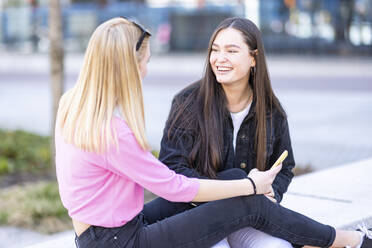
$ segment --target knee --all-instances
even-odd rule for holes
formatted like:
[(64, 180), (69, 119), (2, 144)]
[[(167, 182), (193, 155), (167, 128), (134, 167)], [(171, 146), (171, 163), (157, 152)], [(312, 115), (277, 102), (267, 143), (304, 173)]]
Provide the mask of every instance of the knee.
[(258, 195), (243, 196), (243, 198), (246, 202), (246, 204), (258, 207), (259, 208), (260, 208), (264, 207), (266, 200), (269, 200), (262, 194), (256, 194)]
[(261, 216), (262, 215), (266, 213), (267, 206), (265, 200), (270, 201), (263, 195), (252, 195), (250, 196), (243, 196), (225, 199), (219, 201), (222, 206), (224, 206), (228, 209), (236, 209), (236, 211), (244, 212), (247, 216), (255, 217), (256, 221), (254, 222), (258, 222), (258, 221)]
[(274, 203), (265, 196), (266, 195), (260, 194), (256, 194), (258, 195), (252, 195), (245, 197), (244, 198), (245, 201), (247, 205), (251, 206), (253, 208), (257, 208), (261, 213), (265, 215), (269, 213), (268, 212), (272, 210), (272, 209), (276, 203)]
[(239, 179), (243, 179), (247, 177), (247, 173), (243, 170), (238, 168), (231, 168), (218, 173), (218, 178), (222, 180), (230, 180)]
[(267, 201), (270, 201), (264, 195), (260, 194), (258, 195), (254, 195), (243, 197), (242, 196), (243, 203), (246, 209), (252, 217), (255, 217), (255, 222), (254, 227), (259, 227), (262, 223), (261, 217), (267, 217), (268, 214), (269, 216), (268, 209), (268, 204), (272, 204)]

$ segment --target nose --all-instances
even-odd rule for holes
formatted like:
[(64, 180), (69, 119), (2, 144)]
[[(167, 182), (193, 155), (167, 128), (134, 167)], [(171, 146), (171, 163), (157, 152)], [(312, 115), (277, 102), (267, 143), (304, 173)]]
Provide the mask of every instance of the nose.
[(224, 52), (220, 52), (220, 54), (219, 52), (216, 58), (216, 62), (220, 62), (218, 63), (225, 62), (227, 60), (226, 55)]

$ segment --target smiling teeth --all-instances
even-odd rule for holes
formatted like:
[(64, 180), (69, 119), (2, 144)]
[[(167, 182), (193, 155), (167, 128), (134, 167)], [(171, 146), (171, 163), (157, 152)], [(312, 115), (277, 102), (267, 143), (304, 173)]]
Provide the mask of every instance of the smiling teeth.
[(230, 71), (231, 69), (232, 68), (222, 67), (218, 67), (216, 68), (220, 71)]

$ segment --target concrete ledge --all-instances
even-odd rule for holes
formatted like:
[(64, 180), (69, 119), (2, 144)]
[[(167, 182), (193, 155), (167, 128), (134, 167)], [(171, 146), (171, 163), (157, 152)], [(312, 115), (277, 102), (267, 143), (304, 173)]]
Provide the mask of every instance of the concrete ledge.
[(63, 237), (62, 237), (36, 244), (26, 247), (27, 248), (75, 248), (74, 237), (73, 235), (67, 235)]
[[(369, 159), (329, 169), (319, 171), (294, 178), (287, 193), (285, 195), (282, 205), (295, 211), (299, 212), (320, 222), (340, 228), (345, 228), (354, 229), (356, 225), (363, 221), (367, 222), (369, 226), (372, 226), (372, 213), (371, 209), (372, 203), (372, 159)], [(28, 248), (75, 248), (73, 232), (69, 232), (53, 239), (27, 247)]]
[(74, 240), (75, 236), (73, 231), (68, 231), (62, 233), (53, 235), (49, 238), (42, 242), (36, 243), (30, 246), (25, 247), (27, 248), (76, 248)]
[(372, 203), (372, 159), (362, 161), (315, 172), (295, 178), (291, 184), (283, 200), (282, 205), (312, 218), (320, 222), (340, 228), (353, 228), (363, 220), (367, 222), (372, 221), (372, 213), (371, 209)]

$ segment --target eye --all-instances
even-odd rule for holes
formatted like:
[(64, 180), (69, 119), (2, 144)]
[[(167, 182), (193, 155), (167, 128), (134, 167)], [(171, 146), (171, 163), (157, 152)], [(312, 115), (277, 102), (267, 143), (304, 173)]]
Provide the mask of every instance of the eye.
[(215, 48), (212, 48), (211, 51), (213, 52), (217, 52), (219, 50)]
[(228, 50), (229, 53), (238, 53), (238, 51), (234, 50)]

